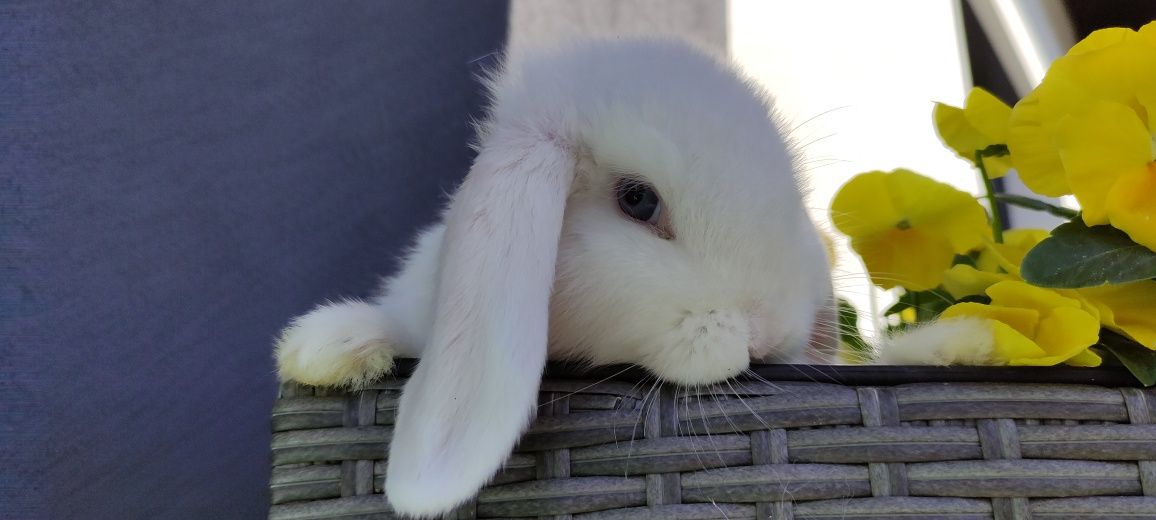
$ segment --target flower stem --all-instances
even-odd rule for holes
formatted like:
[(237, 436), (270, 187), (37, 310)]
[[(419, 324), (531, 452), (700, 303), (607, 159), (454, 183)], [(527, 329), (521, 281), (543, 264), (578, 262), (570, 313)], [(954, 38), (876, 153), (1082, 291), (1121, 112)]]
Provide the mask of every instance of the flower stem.
[(1079, 216), (1079, 212), (1068, 208), (1055, 205), (1039, 200), (1018, 195), (1001, 193), (995, 195), (997, 200), (1006, 204), (1033, 210), (1045, 212), (1052, 215), (1069, 220), (1073, 219)]
[(975, 164), (979, 171), (984, 182), (986, 193), (986, 197), (989, 202), (991, 213), (991, 223), (994, 241), (999, 244), (1003, 244), (1003, 224), (997, 201), (993, 180), (988, 175), (983, 159), (985, 155), (985, 150), (977, 150), (975, 154)]

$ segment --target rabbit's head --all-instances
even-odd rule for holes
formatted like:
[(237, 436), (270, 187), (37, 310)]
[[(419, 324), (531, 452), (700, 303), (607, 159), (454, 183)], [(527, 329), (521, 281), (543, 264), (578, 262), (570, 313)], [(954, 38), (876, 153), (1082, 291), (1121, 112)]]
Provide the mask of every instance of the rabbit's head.
[(707, 384), (738, 375), (754, 360), (798, 361), (814, 331), (815, 318), (830, 308), (831, 288), (826, 255), (815, 228), (805, 211), (790, 150), (771, 116), (770, 101), (728, 66), (680, 44), (648, 41), (588, 43), (533, 57), (498, 72), (489, 84), (494, 103), (480, 133), (479, 156), (448, 209), (434, 330), (421, 362), (402, 396), (390, 457), (387, 492), (395, 508), (407, 514), (438, 515), (471, 496), (489, 479), (508, 455), (536, 409), (537, 388), (548, 346), (555, 355), (601, 363), (637, 363), (665, 380), (681, 384)]

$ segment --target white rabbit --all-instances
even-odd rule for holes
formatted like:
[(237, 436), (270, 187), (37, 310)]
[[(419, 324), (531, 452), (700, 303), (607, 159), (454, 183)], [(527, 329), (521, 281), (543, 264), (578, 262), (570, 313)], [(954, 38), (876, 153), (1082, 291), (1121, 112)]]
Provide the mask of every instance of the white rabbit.
[(740, 374), (752, 361), (804, 362), (807, 345), (827, 336), (814, 323), (832, 324), (832, 286), (826, 254), (815, 227), (805, 211), (792, 151), (773, 117), (772, 101), (728, 65), (675, 42), (633, 40), (590, 42), (529, 57), (496, 73), (487, 83), (493, 103), (480, 131), (477, 159), (445, 212), (443, 222), (423, 232), (398, 273), (376, 300), (331, 302), (292, 322), (276, 346), (280, 377), (318, 385), (358, 385), (389, 372), (394, 356), (422, 358), (403, 391), (389, 455), (386, 495), (397, 512), (424, 518), (443, 514), (474, 495), (497, 471), (534, 415), (539, 381), (547, 357), (600, 364), (635, 363), (667, 381), (689, 385), (714, 383)]

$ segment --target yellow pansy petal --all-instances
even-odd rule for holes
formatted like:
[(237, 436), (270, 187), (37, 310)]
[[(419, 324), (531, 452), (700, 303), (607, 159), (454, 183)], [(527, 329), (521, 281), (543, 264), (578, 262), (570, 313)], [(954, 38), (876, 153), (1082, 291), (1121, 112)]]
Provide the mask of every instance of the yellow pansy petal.
[[(888, 178), (889, 192), (896, 207), (901, 207), (909, 224), (914, 228), (928, 229), (940, 235), (950, 243), (955, 253), (962, 254), (980, 246), (991, 233), (984, 208), (972, 195), (909, 170), (897, 169)], [(951, 262), (940, 267), (945, 269)]]
[(1019, 265), (1010, 261), (1003, 253), (1002, 244), (997, 244), (993, 241), (986, 244), (986, 246), (981, 252), (976, 266), (990, 272), (1005, 272), (1017, 279), (1021, 278)]
[(963, 109), (941, 103), (935, 103), (933, 111), (933, 118), (936, 129), (941, 139), (960, 156), (969, 160), (981, 144), (982, 139), (966, 119)]
[(993, 331), (994, 346), (993, 353), (997, 359), (1004, 360), (1007, 364), (1018, 365), (1038, 365), (1049, 366), (1058, 363), (1058, 361), (1050, 362), (1046, 361), (1047, 353), (1028, 337), (1004, 323), (992, 319), (991, 323)]
[[(1023, 306), (997, 305), (993, 295), (993, 304), (965, 303), (954, 304), (942, 312), (940, 319), (963, 317), (982, 318), (992, 327), (995, 357), (1012, 365), (1050, 366), (1063, 362), (1093, 366), (1099, 362), (1096, 356), (1082, 354), (1092, 345), (1096, 343), (1100, 326), (1097, 317), (1079, 306), (1079, 301), (1054, 294), (1050, 296), (1023, 289), (1023, 282), (1001, 282), (994, 287), (996, 295), (1003, 296), (1012, 293), (1007, 299), (1022, 299)], [(1058, 301), (1062, 305), (1058, 307), (1051, 306)], [(1067, 300), (1077, 303), (1070, 307)]]
[(1150, 43), (1156, 44), (1156, 21), (1152, 21), (1147, 23), (1138, 30), (1138, 33), (1143, 36), (1146, 36), (1152, 42)]
[(1156, 53), (1146, 38), (1129, 29), (1111, 28), (1095, 32), (1076, 45), (1069, 53), (1055, 62), (1049, 70), (1048, 76), (1061, 76), (1078, 83), (1097, 98), (1123, 103), (1130, 103), (1138, 87), (1149, 81), (1156, 67)]
[(1156, 328), (1145, 324), (1139, 321), (1144, 317), (1134, 316), (1137, 320), (1131, 320), (1109, 328), (1123, 335), (1151, 350), (1156, 350)]
[(992, 233), (986, 210), (979, 203), (974, 197), (969, 196), (958, 199), (948, 215), (939, 215), (933, 224), (929, 223), (926, 227), (937, 231), (950, 242), (955, 254), (966, 254), (981, 247), (992, 239)]
[(1004, 324), (1018, 331), (1026, 336), (1034, 335), (1040, 318), (1040, 312), (1031, 309), (1008, 307), (968, 302), (954, 304), (941, 313), (941, 319), (946, 319), (958, 317), (976, 317), (994, 320)]
[(1057, 293), (1065, 297), (1078, 301), (1080, 309), (1088, 313), (1098, 320), (1101, 320), (1101, 312), (1102, 306), (1085, 297), (1079, 290), (1071, 289), (1054, 289)]
[[(1098, 341), (1099, 318), (1085, 308), (1080, 300), (1064, 296), (1055, 291), (1037, 287), (1018, 281), (1005, 281), (993, 285), (986, 290), (992, 301), (991, 308), (1010, 310), (988, 311), (989, 315), (1033, 340), (1044, 353), (1032, 356), (1008, 353), (1009, 363), (1015, 365), (1034, 365), (1047, 366), (1066, 361)], [(1026, 328), (1031, 322), (1027, 311), (1037, 312), (1039, 317), (1032, 329)]]
[[(1156, 73), (1152, 73), (1156, 68), (1156, 64), (1149, 64), (1154, 68), (1149, 71), (1138, 90), (1137, 98), (1147, 115), (1147, 120), (1151, 136), (1156, 136)], [(1141, 28), (1140, 32), (1142, 36), (1141, 40), (1147, 49), (1147, 53), (1156, 61), (1156, 22), (1152, 22)], [(1153, 146), (1156, 148), (1156, 141)]]
[(858, 175), (848, 181), (838, 192), (832, 202), (830, 211), (833, 224), (843, 233), (849, 236), (856, 237), (883, 232), (892, 228), (903, 218), (892, 201), (889, 191), (888, 174), (881, 171), (873, 171)]
[(1082, 116), (1069, 116), (1062, 122), (1057, 134), (1057, 143), (1069, 184), (1081, 205), (1083, 220), (1089, 225), (1106, 224), (1108, 220), (1106, 200), (1109, 191), (1121, 173), (1145, 166), (1151, 159), (1151, 141), (1146, 129), (1133, 110), (1126, 106), (1117, 103), (1098, 101)]
[(1033, 286), (1024, 282), (1012, 280), (996, 283), (987, 289), (986, 293), (991, 297), (993, 305), (1028, 308), (1033, 309), (1054, 309), (1062, 307), (1081, 308), (1081, 302), (1077, 299), (1066, 297), (1053, 290)]
[(944, 274), (942, 285), (953, 298), (959, 299), (966, 296), (983, 294), (988, 287), (998, 282), (1011, 279), (1010, 275), (991, 272), (981, 271), (967, 265), (960, 264), (952, 267)]
[(1156, 350), (1156, 281), (1145, 280), (1126, 284), (1081, 289), (1077, 292), (1099, 309), (1100, 320), (1103, 325), (1132, 339), (1148, 348)]
[(968, 94), (965, 105), (965, 115), (968, 123), (991, 142), (987, 144), (999, 144), (1006, 143), (1007, 137), (1008, 123), (1011, 113), (1011, 108), (989, 92), (981, 88), (973, 88)]
[(991, 309), (987, 316), (1009, 326), (1022, 334), (1026, 336), (1035, 334), (1039, 327), (1040, 317), (1040, 313), (1033, 309), (1006, 307), (991, 305), (986, 305), (986, 308)]
[(1004, 242), (999, 249), (1000, 253), (1010, 262), (1016, 265), (1020, 264), (1023, 258), (1031, 249), (1050, 236), (1050, 232), (1045, 229), (1021, 228), (1007, 230), (1003, 234)]
[(1109, 286), (1094, 288), (1086, 288), (1075, 290), (1086, 303), (1095, 310), (1095, 313), (1098, 317), (1102, 326), (1112, 328), (1116, 326), (1113, 310), (1102, 301), (1092, 295), (1088, 291), (1109, 287)]
[(1083, 55), (1115, 46), (1129, 39), (1134, 32), (1130, 28), (1112, 27), (1110, 28), (1099, 29), (1092, 32), (1068, 50), (1067, 56), (1076, 56)]
[(1064, 364), (1083, 367), (1096, 367), (1102, 365), (1102, 358), (1091, 350), (1085, 349), (1074, 356), (1066, 360)]
[(991, 306), (973, 302), (966, 302), (962, 303), (957, 303), (950, 306), (941, 313), (940, 319), (945, 319), (959, 317), (975, 317), (990, 318), (994, 311)]
[(1156, 161), (1144, 167), (1122, 174), (1108, 194), (1107, 203), (1109, 220), (1113, 226), (1127, 233), (1132, 240), (1156, 252)]
[(1051, 355), (1060, 357), (1065, 360), (1096, 343), (1099, 337), (1100, 323), (1094, 316), (1080, 309), (1063, 307), (1055, 309), (1040, 320), (1037, 333), (1034, 338), (1037, 344)]
[(1062, 363), (1069, 364), (1072, 359), (1084, 352), (1087, 352), (1087, 348), (1075, 353), (1070, 356), (1064, 355), (1048, 355), (1032, 358), (1021, 358), (1009, 360), (1008, 364), (1012, 366), (1054, 366)]
[(981, 251), (976, 261), (976, 267), (981, 270), (991, 272), (997, 272), (1001, 270), (1018, 275), (1018, 268), (1026, 254), (1040, 242), (1051, 234), (1046, 230), (1040, 229), (1012, 229), (1004, 232), (1002, 245), (993, 243)]
[(984, 208), (972, 195), (945, 184), (904, 169), (896, 169), (889, 178), (889, 186), (894, 205), (903, 208), (911, 227), (932, 229), (949, 242), (956, 253), (963, 254), (982, 245), (991, 234)]
[(1007, 144), (1011, 153), (1011, 162), (1022, 182), (1035, 193), (1048, 196), (1056, 197), (1072, 193), (1063, 172), (1063, 165), (1053, 143), (1052, 124), (1047, 121), (1052, 115), (1046, 115), (1044, 100), (1051, 84), (1045, 83), (1020, 100), (1013, 109), (1009, 124)]
[(916, 291), (932, 289), (939, 285), (955, 254), (965, 253), (990, 240), (991, 232), (984, 209), (972, 195), (908, 170), (898, 169), (890, 173), (870, 172), (855, 177), (839, 190), (832, 204), (831, 214), (836, 227), (849, 236), (854, 250), (859, 253), (876, 284), (888, 289), (901, 285)]
[(955, 253), (947, 243), (918, 229), (913, 228), (904, 230), (894, 229), (882, 236), (869, 240), (852, 241), (852, 246), (861, 256), (874, 282), (884, 289), (890, 289), (900, 285), (914, 291), (930, 290), (938, 286), (942, 279), (944, 267), (950, 265)]
[(946, 184), (909, 170), (900, 168), (895, 170), (887, 176), (887, 189), (894, 205), (903, 209), (904, 214), (912, 220), (912, 225), (938, 217), (943, 213), (952, 211), (954, 206), (959, 204), (958, 200), (960, 195), (971, 199), (970, 195)]
[[(1113, 102), (1134, 110), (1150, 134), (1156, 134), (1156, 122), (1145, 115), (1154, 113), (1146, 101), (1156, 94), (1156, 29), (1148, 25), (1139, 32), (1124, 28), (1111, 28), (1094, 32), (1053, 63), (1043, 81), (1013, 109), (1009, 130), (1008, 144), (1012, 154), (1012, 160), (1025, 184), (1039, 194), (1058, 196), (1075, 191), (1085, 211), (1084, 216), (1089, 223), (1105, 223), (1100, 196), (1105, 192), (1080, 194), (1081, 186), (1064, 186), (1073, 182), (1070, 175), (1060, 178), (1065, 169), (1071, 174), (1069, 165), (1062, 163), (1057, 149), (1060, 129), (1067, 117), (1086, 118), (1085, 111), (1096, 102)], [(1087, 132), (1096, 133), (1095, 129), (1083, 125)], [(1111, 142), (1116, 136), (1109, 135), (1104, 140)]]
[[(995, 144), (1006, 144), (1011, 108), (984, 89), (976, 87), (970, 90), (963, 109), (940, 103), (936, 103), (933, 113), (934, 122), (938, 133), (943, 141), (959, 156), (974, 163), (976, 152)], [(988, 176), (992, 178), (1002, 177), (1012, 167), (1009, 157), (990, 157), (983, 160)]]
[[(1153, 85), (1146, 88), (1137, 94), (1137, 100), (1144, 109), (1147, 115), (1148, 130), (1151, 135), (1156, 136), (1156, 75), (1154, 75), (1153, 81)], [(1153, 140), (1153, 155), (1156, 156), (1156, 139)]]

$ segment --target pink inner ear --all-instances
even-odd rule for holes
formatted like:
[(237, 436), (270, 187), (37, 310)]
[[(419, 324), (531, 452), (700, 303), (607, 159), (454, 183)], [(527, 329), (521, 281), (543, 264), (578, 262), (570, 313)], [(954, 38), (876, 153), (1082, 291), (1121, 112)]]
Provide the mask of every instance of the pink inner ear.
[(838, 318), (835, 305), (835, 301), (832, 296), (820, 307), (815, 316), (806, 352), (808, 362), (816, 364), (837, 364), (840, 345)]

